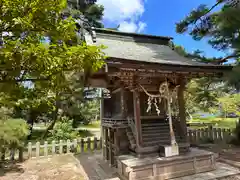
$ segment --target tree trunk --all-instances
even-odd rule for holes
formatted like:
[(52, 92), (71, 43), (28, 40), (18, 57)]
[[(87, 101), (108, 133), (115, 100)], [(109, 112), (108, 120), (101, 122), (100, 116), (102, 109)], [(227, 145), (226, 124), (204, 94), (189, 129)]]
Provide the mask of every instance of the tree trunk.
[(36, 121), (38, 114), (37, 116), (37, 112), (31, 109), (30, 108), (29, 116), (27, 121), (30, 127), (29, 131), (30, 129), (30, 133), (27, 138), (29, 141), (31, 139), (32, 135), (34, 122)]
[(53, 129), (56, 122), (58, 118), (59, 103), (58, 98), (58, 93), (56, 96), (55, 107), (55, 111), (53, 113), (53, 117), (52, 115), (53, 119), (52, 121), (44, 133), (42, 137), (42, 139), (45, 139), (47, 136), (49, 132), (49, 131)]
[(42, 139), (45, 139), (47, 136), (49, 132), (49, 131), (53, 129), (55, 124), (57, 120), (57, 118), (53, 119), (53, 120), (46, 130), (45, 131), (42, 137)]

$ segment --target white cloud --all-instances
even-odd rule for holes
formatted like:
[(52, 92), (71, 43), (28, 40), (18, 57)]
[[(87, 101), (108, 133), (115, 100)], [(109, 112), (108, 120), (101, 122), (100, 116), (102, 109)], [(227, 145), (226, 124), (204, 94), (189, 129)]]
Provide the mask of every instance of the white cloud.
[(120, 25), (120, 26), (119, 30), (123, 31), (132, 32), (141, 32), (146, 26), (147, 25), (143, 22), (139, 22), (140, 17), (141, 17), (145, 10), (144, 7), (144, 0), (98, 0), (98, 4), (102, 4), (103, 5), (105, 9), (104, 14), (104, 20), (105, 20), (116, 25)]
[(146, 23), (140, 21), (139, 23), (123, 21), (123, 22), (120, 23), (120, 25), (119, 30), (125, 32), (137, 32), (139, 33), (143, 31), (146, 27)]
[(124, 21), (121, 23), (120, 24), (119, 30), (125, 32), (136, 32), (137, 28), (137, 25), (133, 22), (128, 22)]
[(143, 31), (144, 31), (147, 26), (147, 24), (143, 22), (140, 21), (138, 24), (138, 31), (137, 32), (139, 33)]

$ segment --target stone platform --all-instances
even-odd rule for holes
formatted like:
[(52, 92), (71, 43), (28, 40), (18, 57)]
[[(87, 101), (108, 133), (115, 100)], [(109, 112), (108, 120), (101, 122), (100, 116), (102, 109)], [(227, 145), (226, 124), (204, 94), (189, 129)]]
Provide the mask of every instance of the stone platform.
[(177, 156), (173, 157), (157, 157), (141, 158), (137, 158), (132, 155), (125, 155), (119, 156), (117, 160), (118, 162), (118, 172), (121, 178), (127, 180), (148, 180), (152, 179), (159, 180), (163, 180), (187, 176), (199, 173), (211, 171), (216, 169), (216, 159), (215, 154), (207, 151), (191, 148), (190, 152), (189, 152), (184, 155)]

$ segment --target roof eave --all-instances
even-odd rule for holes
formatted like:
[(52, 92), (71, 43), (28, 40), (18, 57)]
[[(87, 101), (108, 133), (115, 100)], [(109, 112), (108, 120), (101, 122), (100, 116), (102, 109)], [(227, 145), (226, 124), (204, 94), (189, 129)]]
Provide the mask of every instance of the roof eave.
[(185, 69), (183, 70), (192, 69), (200, 69), (200, 71), (204, 72), (205, 70), (207, 71), (220, 72), (231, 71), (233, 67), (233, 66), (214, 65), (205, 64), (201, 65), (193, 65), (173, 64), (163, 63), (149, 62), (145, 62), (134, 60), (125, 59), (121, 58), (110, 57), (106, 59), (107, 64), (116, 64), (116, 66), (121, 65), (119, 66), (123, 65), (127, 67), (128, 66), (132, 64), (132, 65), (136, 65), (136, 67), (143, 68), (143, 67), (148, 68), (153, 67), (160, 70), (163, 67), (167, 67), (177, 69)]

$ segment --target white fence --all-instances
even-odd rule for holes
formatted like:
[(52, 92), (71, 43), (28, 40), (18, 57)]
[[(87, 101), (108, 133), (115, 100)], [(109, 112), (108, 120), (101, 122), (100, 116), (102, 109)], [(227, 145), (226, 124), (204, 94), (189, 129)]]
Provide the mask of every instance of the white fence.
[(22, 161), (25, 159), (33, 158), (46, 157), (52, 155), (61, 154), (72, 153), (76, 153), (93, 152), (93, 151), (102, 149), (102, 140), (95, 137), (94, 139), (88, 138), (87, 140), (81, 139), (75, 139), (71, 141), (70, 140), (64, 141), (63, 140), (57, 141), (53, 141), (50, 143), (46, 141), (42, 143), (38, 142), (34, 143), (29, 142), (25, 148), (13, 149), (8, 151), (2, 150), (1, 155), (1, 159), (2, 161), (7, 160), (12, 160), (10, 161), (17, 160)]
[[(2, 161), (7, 160), (12, 160), (10, 161), (17, 160), (22, 161), (25, 159), (33, 158), (46, 157), (53, 155), (59, 154), (74, 153), (78, 153), (91, 152), (102, 149), (102, 139), (97, 139), (95, 136), (92, 140), (91, 138), (85, 139), (77, 139), (70, 141), (71, 140), (63, 141), (64, 140), (57, 141), (53, 141), (50, 143), (46, 141), (41, 143), (39, 142), (33, 143), (29, 142), (24, 148), (14, 149), (6, 151), (3, 149), (0, 156)], [(203, 129), (188, 129), (188, 136), (190, 143), (194, 145), (207, 141), (217, 142), (219, 141), (224, 142), (228, 142), (232, 137), (233, 133), (231, 129), (227, 129), (217, 128), (208, 127)]]

